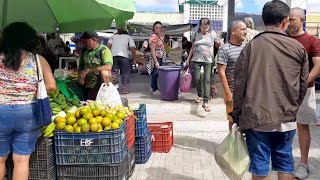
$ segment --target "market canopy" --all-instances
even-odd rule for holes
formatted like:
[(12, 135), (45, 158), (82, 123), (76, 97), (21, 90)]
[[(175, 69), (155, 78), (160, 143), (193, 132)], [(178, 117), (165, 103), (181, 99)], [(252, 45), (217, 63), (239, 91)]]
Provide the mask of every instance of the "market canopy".
[(119, 24), (123, 24), (128, 20), (132, 18), (135, 12), (135, 8), (133, 0), (56, 0), (0, 0), (0, 21), (1, 29), (5, 28), (10, 23), (19, 21), (26, 22), (35, 28), (39, 32), (50, 33), (58, 31), (62, 33), (79, 32), (93, 30), (102, 30), (110, 28), (111, 24), (114, 20)]
[[(184, 33), (187, 32), (191, 31), (195, 25), (196, 24), (179, 24), (177, 25), (164, 25), (163, 28), (163, 33), (169, 35), (179, 35)], [(128, 25), (131, 26), (128, 28), (133, 29), (137, 32), (147, 33), (151, 33), (152, 32), (153, 24), (151, 24), (145, 25), (132, 23), (132, 24)]]

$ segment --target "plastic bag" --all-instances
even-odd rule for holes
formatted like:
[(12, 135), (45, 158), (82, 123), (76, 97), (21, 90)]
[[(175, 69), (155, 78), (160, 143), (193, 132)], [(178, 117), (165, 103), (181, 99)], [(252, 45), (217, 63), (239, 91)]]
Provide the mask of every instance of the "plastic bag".
[(109, 105), (114, 106), (119, 105), (123, 104), (122, 103), (119, 92), (118, 91), (116, 87), (110, 82), (107, 86), (106, 82), (101, 85), (96, 98), (96, 102), (104, 106)]
[(237, 127), (235, 123), (231, 131), (228, 135), (216, 149), (214, 155), (216, 162), (220, 167), (225, 174), (231, 179), (229, 180), (241, 180), (246, 172), (247, 172), (250, 164), (250, 160), (248, 151), (246, 143), (241, 133), (237, 131)]
[(180, 79), (180, 92), (190, 92), (191, 90), (192, 76), (189, 71), (189, 69), (185, 70), (187, 71), (182, 71), (182, 73)]

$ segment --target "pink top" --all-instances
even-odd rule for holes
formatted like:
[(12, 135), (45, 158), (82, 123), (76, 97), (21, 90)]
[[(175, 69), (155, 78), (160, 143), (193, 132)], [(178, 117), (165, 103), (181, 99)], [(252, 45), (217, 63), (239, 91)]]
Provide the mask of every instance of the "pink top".
[(156, 44), (156, 56), (159, 58), (165, 58), (166, 56), (165, 51), (165, 47), (163, 41), (164, 37), (162, 36), (158, 36), (157, 34), (153, 33), (149, 38), (149, 44), (154, 43)]
[(23, 51), (22, 56), (23, 58), (21, 63), (21, 67), (16, 71), (5, 67), (3, 62), (4, 58), (4, 54), (0, 54), (0, 104), (28, 104), (33, 102), (36, 100), (37, 86), (37, 80), (38, 82), (37, 74), (36, 59), (34, 54), (27, 52)]

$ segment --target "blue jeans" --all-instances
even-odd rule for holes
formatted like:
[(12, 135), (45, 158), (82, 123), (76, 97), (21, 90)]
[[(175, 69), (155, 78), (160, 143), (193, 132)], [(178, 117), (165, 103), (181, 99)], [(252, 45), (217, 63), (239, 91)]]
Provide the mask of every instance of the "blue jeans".
[[(155, 67), (152, 72), (151, 75), (151, 87), (153, 91), (155, 91), (159, 89), (158, 86), (157, 81), (158, 83), (157, 79), (158, 81), (159, 74), (156, 67)], [(157, 58), (158, 61), (160, 66), (162, 66), (162, 60), (161, 58)]]
[(292, 142), (296, 132), (296, 130), (289, 131), (285, 132), (260, 132), (252, 130), (245, 131), (246, 137), (246, 141), (248, 148), (250, 159), (251, 161), (250, 165), (249, 170), (252, 175), (259, 176), (268, 176), (270, 172), (270, 158), (272, 165), (272, 170), (283, 173), (288, 174), (294, 174), (294, 161), (292, 153)]
[(35, 147), (40, 131), (35, 119), (34, 112), (36, 113), (35, 104), (26, 104), (22, 105), (0, 105), (0, 157), (6, 156), (12, 152), (19, 155), (30, 155), (35, 149)]

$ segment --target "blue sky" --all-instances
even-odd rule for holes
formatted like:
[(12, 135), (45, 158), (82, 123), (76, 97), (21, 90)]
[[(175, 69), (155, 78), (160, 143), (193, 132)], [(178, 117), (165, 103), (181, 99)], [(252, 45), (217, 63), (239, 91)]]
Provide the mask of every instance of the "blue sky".
[[(165, 12), (177, 12), (178, 10), (178, 0), (136, 0), (136, 7), (138, 12), (141, 11), (146, 11)], [(243, 12), (256, 14), (260, 14), (263, 6), (264, 4), (267, 0), (236, 0), (237, 3), (235, 9), (236, 7), (236, 12)], [(184, 2), (184, 0), (179, 0), (179, 2)]]

